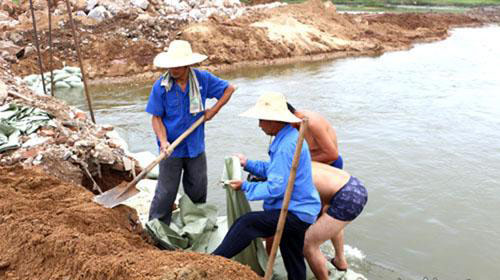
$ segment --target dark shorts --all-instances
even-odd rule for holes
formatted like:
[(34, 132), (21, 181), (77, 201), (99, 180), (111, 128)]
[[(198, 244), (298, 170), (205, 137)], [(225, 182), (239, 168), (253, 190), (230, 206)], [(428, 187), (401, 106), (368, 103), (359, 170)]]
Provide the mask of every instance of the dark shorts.
[(340, 154), (339, 153), (337, 160), (336, 160), (330, 164), (332, 166), (339, 169), (343, 169), (343, 160)]
[(352, 176), (349, 180), (332, 198), (330, 202), (330, 206), (327, 211), (329, 215), (338, 220), (345, 221), (351, 221), (355, 219), (362, 211), (367, 201), (367, 193), (366, 189), (358, 179)]

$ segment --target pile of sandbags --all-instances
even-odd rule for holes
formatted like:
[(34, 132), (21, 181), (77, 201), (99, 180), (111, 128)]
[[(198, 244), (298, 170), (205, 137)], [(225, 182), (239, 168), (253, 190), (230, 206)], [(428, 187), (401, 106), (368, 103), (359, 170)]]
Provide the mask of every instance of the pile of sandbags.
[[(79, 67), (73, 67), (67, 66), (62, 69), (54, 70), (53, 72), (54, 78), (54, 87), (57, 89), (83, 88), (82, 75)], [(41, 75), (32, 74), (23, 78), (23, 79), (32, 90), (38, 94), (43, 95), (44, 93), (43, 88), (43, 84)], [(46, 72), (43, 76), (44, 76), (45, 87), (48, 94), (51, 88), (50, 83), (51, 83), (50, 72)]]

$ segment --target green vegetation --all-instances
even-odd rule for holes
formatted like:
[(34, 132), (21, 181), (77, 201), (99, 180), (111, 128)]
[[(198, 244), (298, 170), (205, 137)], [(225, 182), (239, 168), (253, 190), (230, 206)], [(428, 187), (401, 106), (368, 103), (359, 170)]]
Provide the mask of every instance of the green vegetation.
[[(413, 12), (434, 12), (457, 13), (461, 13), (465, 12), (470, 8), (481, 6), (500, 5), (500, 0), (326, 0), (334, 3), (338, 11), (352, 11), (375, 12), (392, 12), (396, 13)], [(305, 2), (307, 0), (280, 0), (283, 2), (293, 4)], [(251, 2), (248, 0), (239, 0), (242, 2)]]
[(412, 7), (404, 6), (406, 7), (396, 6), (374, 6), (352, 5), (344, 5), (340, 4), (336, 6), (337, 11), (348, 11), (371, 12), (379, 12), (402, 13), (410, 13), (408, 12), (417, 13), (427, 13), (431, 12), (436, 13), (463, 13), (469, 9), (465, 7), (451, 7), (453, 6), (441, 7), (436, 6), (434, 7), (425, 6), (417, 7)]
[(464, 6), (468, 7), (490, 5), (500, 5), (500, 0), (332, 0), (336, 4), (356, 4), (366, 6), (375, 6), (398, 5), (405, 5), (428, 6)]
[[(500, 5), (500, 0), (330, 0), (335, 4), (357, 5), (361, 6), (370, 7), (381, 7), (389, 5), (405, 5), (428, 6), (463, 6), (468, 7), (490, 5)], [(281, 2), (291, 3), (301, 3), (306, 0), (281, 0)]]

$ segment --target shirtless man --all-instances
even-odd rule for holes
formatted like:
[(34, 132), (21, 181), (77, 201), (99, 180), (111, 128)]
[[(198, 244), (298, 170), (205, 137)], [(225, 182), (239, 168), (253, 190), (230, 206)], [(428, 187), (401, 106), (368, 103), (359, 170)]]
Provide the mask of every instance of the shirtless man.
[(312, 162), (312, 167), (313, 181), (319, 193), (322, 204), (322, 213), (318, 219), (306, 232), (304, 248), (304, 254), (309, 265), (318, 280), (328, 279), (328, 270), (326, 264), (326, 259), (320, 251), (320, 245), (327, 240), (331, 238), (335, 251), (335, 258), (330, 261), (338, 271), (346, 271), (348, 266), (344, 253), (343, 228), (358, 216), (362, 211), (367, 201), (367, 191), (360, 181), (346, 172), (328, 165), (316, 162)]
[[(309, 111), (298, 111), (289, 103), (287, 103), (288, 109), (296, 116), (302, 120), (306, 116), (309, 120), (308, 130), (306, 131), (305, 138), (309, 146), (312, 160), (315, 161), (331, 165), (339, 169), (343, 169), (343, 161), (338, 151), (337, 137), (334, 129), (326, 119), (318, 113)], [(296, 124), (295, 127), (298, 128), (299, 124)]]

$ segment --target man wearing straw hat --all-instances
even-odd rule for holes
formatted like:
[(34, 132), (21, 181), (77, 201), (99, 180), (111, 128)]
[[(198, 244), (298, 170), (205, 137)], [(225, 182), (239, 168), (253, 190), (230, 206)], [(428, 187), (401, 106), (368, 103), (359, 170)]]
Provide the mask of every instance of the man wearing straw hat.
[[(204, 115), (207, 121), (213, 118), (223, 106), (227, 103), (235, 89), (232, 85), (208, 72), (190, 67), (205, 60), (207, 56), (192, 52), (189, 42), (181, 40), (175, 40), (170, 43), (168, 51), (158, 54), (154, 60), (154, 66), (161, 68), (166, 68), (168, 71), (154, 83), (145, 111), (152, 115), (152, 126), (157, 138), (158, 146), (162, 152), (167, 152), (168, 146), (193, 124), (197, 120)], [(178, 191), (181, 175), (184, 191), (194, 203), (206, 203), (207, 189), (207, 169), (204, 139), (204, 125), (202, 124), (177, 146), (169, 157), (161, 161), (158, 182), (150, 209), (149, 220), (156, 218), (165, 223), (170, 224), (173, 205)], [(219, 99), (212, 108), (205, 108), (205, 102), (207, 98), (214, 98)]]
[[(275, 234), (287, 186), (299, 133), (291, 124), (302, 121), (288, 111), (285, 98), (282, 94), (270, 92), (262, 95), (258, 100), (256, 105), (241, 115), (253, 118), (259, 119), (259, 125), (266, 135), (276, 136), (269, 148), (270, 162), (249, 160), (243, 155), (238, 155), (241, 163), (245, 170), (259, 177), (268, 179), (262, 182), (253, 182), (237, 180), (230, 181), (230, 185), (234, 190), (243, 190), (248, 200), (263, 200), (264, 211), (249, 212), (235, 221), (229, 230), (223, 241), (212, 254), (231, 258), (247, 247), (253, 239), (260, 237), (267, 237)], [(306, 279), (306, 270), (303, 252), (304, 236), (309, 226), (314, 223), (321, 207), (319, 195), (312, 181), (311, 168), (311, 159), (307, 143), (304, 142), (300, 154), (300, 159), (297, 169), (293, 192), (291, 196), (282, 239), (280, 245), (281, 252), (288, 275), (288, 279)]]

